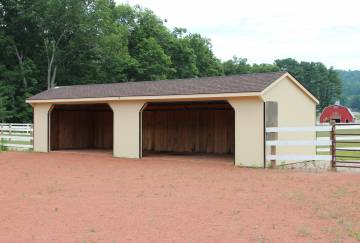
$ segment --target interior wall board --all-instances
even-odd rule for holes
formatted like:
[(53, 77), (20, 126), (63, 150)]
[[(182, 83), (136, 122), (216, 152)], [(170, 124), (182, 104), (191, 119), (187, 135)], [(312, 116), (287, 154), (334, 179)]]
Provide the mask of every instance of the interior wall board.
[(113, 115), (111, 110), (102, 111), (100, 110), (93, 110), (87, 109), (85, 105), (83, 109), (73, 110), (69, 109), (69, 110), (58, 109), (55, 107), (51, 113), (51, 150), (74, 149), (111, 149), (113, 142)]
[(187, 110), (149, 111), (143, 111), (143, 147), (144, 151), (163, 152), (192, 153), (190, 152), (201, 153), (224, 154), (230, 154), (234, 153), (234, 114), (233, 110)]

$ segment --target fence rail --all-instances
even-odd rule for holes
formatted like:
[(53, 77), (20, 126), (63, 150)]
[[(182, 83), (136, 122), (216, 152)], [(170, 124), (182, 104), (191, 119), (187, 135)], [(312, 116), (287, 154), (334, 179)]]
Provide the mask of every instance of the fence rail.
[(32, 149), (33, 147), (33, 124), (28, 123), (24, 124), (18, 123), (0, 123), (0, 146), (6, 147), (7, 148), (11, 150), (25, 150)]
[[(352, 168), (360, 168), (360, 153), (356, 153), (360, 151), (360, 140), (358, 139), (360, 136), (360, 124), (334, 124), (333, 127), (332, 138), (333, 142), (332, 149), (332, 163), (333, 167)], [(340, 133), (336, 132), (339, 130), (346, 130), (347, 133), (340, 132)], [(339, 145), (340, 144), (346, 144), (346, 146), (352, 146), (346, 148)], [(349, 133), (348, 130), (356, 130), (352, 133)]]
[(266, 129), (266, 133), (270, 133), (272, 132), (276, 133), (295, 132), (307, 132), (326, 131), (331, 131), (332, 127), (333, 126), (327, 125), (321, 125), (323, 126), (305, 127), (267, 127)]
[[(320, 132), (328, 132), (328, 136), (314, 136), (314, 139), (310, 140), (293, 139), (291, 140), (279, 140), (277, 136), (266, 136), (274, 139), (266, 139), (265, 146), (270, 147), (270, 154), (265, 154), (265, 159), (271, 162), (272, 166), (276, 165), (276, 161), (311, 161), (318, 160), (331, 162), (332, 167), (360, 168), (360, 124), (346, 124), (320, 125), (309, 127), (266, 127), (265, 130), (266, 135), (271, 135), (285, 133), (311, 133), (317, 134)], [(10, 149), (21, 150), (33, 149), (33, 124), (7, 123), (0, 123), (0, 145)], [(300, 154), (276, 154), (277, 147), (298, 147), (300, 146), (315, 146), (317, 153), (312, 155)], [(317, 154), (319, 153), (329, 153), (327, 154)]]
[(270, 141), (266, 141), (266, 145), (269, 146), (323, 146), (330, 145), (333, 143), (329, 140), (268, 140)]
[[(309, 127), (267, 127), (265, 130), (266, 135), (271, 135), (282, 133), (307, 133), (312, 132), (316, 133), (316, 139), (312, 140), (301, 140), (297, 139), (291, 140), (283, 140), (275, 139), (277, 140), (266, 139), (265, 145), (271, 148), (270, 150), (270, 154), (266, 154), (266, 160), (271, 161), (271, 165), (275, 166), (277, 161), (312, 161), (317, 160), (326, 161), (330, 161), (333, 168), (337, 167), (360, 168), (360, 128), (360, 124), (351, 124), (348, 123), (344, 124), (320, 125)], [(277, 147), (288, 147), (291, 146), (316, 146), (316, 155), (292, 154), (277, 154)], [(318, 136), (318, 132), (329, 132), (328, 136), (324, 137)], [(276, 138), (279, 136), (265, 136), (268, 137)], [(330, 153), (328, 154), (317, 154), (320, 153)], [(355, 130), (355, 132), (351, 132), (351, 130)]]
[(306, 161), (319, 160), (323, 161), (326, 160), (330, 161), (331, 159), (331, 155), (304, 155), (292, 154), (288, 154), (286, 155), (268, 155), (266, 158), (269, 160), (275, 160), (294, 161)]

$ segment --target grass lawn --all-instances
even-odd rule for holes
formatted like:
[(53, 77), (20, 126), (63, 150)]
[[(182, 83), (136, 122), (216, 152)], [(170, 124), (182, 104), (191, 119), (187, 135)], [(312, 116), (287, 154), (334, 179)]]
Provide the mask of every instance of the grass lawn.
[[(349, 136), (349, 140), (347, 141), (351, 141), (355, 143), (342, 143), (342, 141), (338, 141), (336, 144), (336, 148), (349, 148), (354, 147), (354, 150), (355, 149), (359, 148), (359, 151), (337, 151), (336, 154), (338, 156), (355, 156), (352, 158), (345, 158), (339, 157), (336, 159), (341, 160), (358, 160), (360, 161), (360, 144), (356, 142), (360, 142), (360, 140), (351, 140), (351, 136)], [(336, 136), (340, 137), (342, 133), (343, 134), (354, 134), (354, 136), (360, 136), (360, 129), (349, 129), (347, 130), (340, 130), (336, 132)], [(330, 137), (330, 132), (317, 132), (317, 136), (318, 138), (323, 137)], [(320, 155), (327, 155), (332, 154), (329, 152), (316, 152)], [(318, 146), (318, 148), (330, 148), (330, 146)], [(355, 157), (359, 157), (359, 158), (357, 158)]]
[[(14, 147), (14, 148), (6, 146), (3, 145), (9, 144), (26, 145), (30, 145), (33, 143), (30, 141), (19, 141), (12, 139), (11, 140), (7, 138), (1, 138), (0, 140), (0, 151), (3, 150), (14, 150), (18, 149)], [(11, 136), (18, 137), (30, 137), (28, 138), (32, 137), (30, 136), (26, 133), (17, 132), (17, 133), (11, 135)], [(30, 150), (32, 149), (27, 149), (23, 148), (22, 150)], [(4, 134), (4, 136), (9, 136), (9, 134)], [(0, 136), (1, 137), (1, 134)]]

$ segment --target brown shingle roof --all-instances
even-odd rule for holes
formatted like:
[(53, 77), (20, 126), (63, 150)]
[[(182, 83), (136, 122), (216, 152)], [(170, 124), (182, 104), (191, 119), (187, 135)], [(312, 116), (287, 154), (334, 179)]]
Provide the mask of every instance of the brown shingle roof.
[(47, 90), (29, 98), (29, 100), (67, 99), (86, 98), (120, 97), (143, 96), (181, 95), (202, 94), (233, 93), (256, 92), (262, 92), (265, 88), (285, 74), (287, 72), (273, 72), (271, 73), (265, 73), (249, 74), (226, 76), (209, 77), (182, 79), (153, 81), (128, 82), (105, 84), (79, 85), (58, 87)]

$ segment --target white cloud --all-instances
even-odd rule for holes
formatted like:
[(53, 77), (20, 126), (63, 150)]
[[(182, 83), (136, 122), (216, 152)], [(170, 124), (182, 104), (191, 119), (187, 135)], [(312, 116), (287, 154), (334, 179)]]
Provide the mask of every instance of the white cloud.
[(162, 0), (134, 0), (122, 1), (118, 0), (118, 3), (123, 2), (133, 5), (138, 4), (151, 9), (160, 17), (168, 20), (167, 24), (170, 28), (175, 27), (185, 27), (191, 32), (196, 32), (212, 39), (214, 54), (223, 59), (227, 59), (235, 55), (248, 58), (250, 62), (271, 62), (275, 59), (280, 58), (292, 57), (301, 60), (324, 62), (326, 65), (344, 69), (360, 69), (360, 16), (358, 12), (360, 5), (359, 0), (346, 0), (340, 1), (326, 0), (304, 0), (300, 1), (278, 0), (269, 1), (263, 0), (233, 0), (211, 1), (180, 0), (176, 1)]

